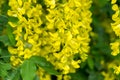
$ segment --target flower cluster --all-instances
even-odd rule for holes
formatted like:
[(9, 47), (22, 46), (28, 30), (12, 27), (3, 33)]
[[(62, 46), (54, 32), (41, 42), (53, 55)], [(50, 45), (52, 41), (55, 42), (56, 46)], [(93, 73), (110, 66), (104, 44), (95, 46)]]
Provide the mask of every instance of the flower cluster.
[[(15, 36), (16, 43), (15, 47), (9, 46), (8, 49), (12, 56), (10, 57), (11, 61), (14, 66), (17, 66), (23, 62), (24, 60), (29, 58), (34, 55), (40, 56), (44, 57), (54, 65), (56, 70), (58, 70), (63, 74), (67, 74), (73, 72), (75, 72), (75, 69), (79, 68), (81, 62), (86, 60), (87, 58), (87, 54), (89, 50), (89, 41), (90, 43), (89, 33), (91, 30), (90, 24), (92, 20), (91, 17), (91, 13), (89, 9), (91, 5), (92, 1), (90, 0), (42, 0), (41, 2), (36, 0), (9, 0), (9, 6), (11, 7), (8, 11), (8, 15), (17, 19), (17, 21), (10, 21), (8, 22), (13, 29), (13, 33)], [(37, 72), (40, 76), (41, 80), (50, 80), (50, 75), (46, 74), (44, 71), (41, 70)], [(64, 78), (64, 80), (68, 80), (71, 78), (68, 76), (63, 76), (61, 75), (57, 77), (59, 78)]]
[[(112, 20), (115, 22), (111, 24), (113, 30), (118, 38), (119, 39), (115, 39), (117, 40), (109, 45), (111, 45), (112, 53), (113, 56), (117, 56), (120, 52), (120, 39), (119, 41), (120, 35), (120, 10), (118, 5), (116, 4), (117, 0), (112, 0), (111, 2), (112, 6), (112, 10), (116, 11), (115, 12), (112, 16)], [(120, 72), (120, 66), (114, 66), (114, 73), (118, 75)]]

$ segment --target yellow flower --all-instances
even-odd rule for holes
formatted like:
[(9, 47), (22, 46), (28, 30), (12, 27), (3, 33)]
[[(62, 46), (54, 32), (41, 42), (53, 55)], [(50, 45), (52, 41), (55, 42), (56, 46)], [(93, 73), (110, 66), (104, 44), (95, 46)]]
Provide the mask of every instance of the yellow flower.
[(118, 55), (120, 51), (119, 52), (120, 43), (116, 41), (116, 42), (110, 44), (111, 46), (112, 51), (113, 50), (111, 54), (114, 56)]
[(10, 46), (8, 48), (9, 53), (10, 51), (11, 53), (12, 54), (17, 54), (18, 52), (16, 49)]
[(115, 68), (114, 73), (118, 75), (119, 73), (120, 75), (120, 66), (117, 66), (114, 68), (114, 70)]
[(72, 60), (72, 66), (75, 68), (80, 68), (79, 62), (80, 63), (82, 62), (80, 60), (76, 61)]
[(118, 1), (116, 0), (112, 0), (111, 3), (112, 4), (116, 3)]
[(118, 6), (119, 5), (115, 4), (112, 6), (112, 10), (116, 11), (119, 10)]
[(24, 54), (24, 59), (27, 59), (31, 57), (32, 55), (30, 50), (29, 49), (25, 49), (24, 52), (25, 56)]

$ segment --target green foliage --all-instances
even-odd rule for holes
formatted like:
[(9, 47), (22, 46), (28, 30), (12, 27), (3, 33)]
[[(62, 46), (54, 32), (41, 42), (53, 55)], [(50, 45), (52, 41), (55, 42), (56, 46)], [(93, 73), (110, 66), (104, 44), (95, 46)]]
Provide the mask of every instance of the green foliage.
[(21, 78), (20, 73), (20, 68), (16, 68), (18, 69), (14, 69), (10, 72), (9, 72), (8, 76), (9, 75), (6, 79), (13, 80), (20, 80), (20, 76)]
[(8, 72), (9, 69), (10, 71), (11, 67), (10, 63), (5, 63), (0, 61), (0, 77), (2, 77), (2, 78), (6, 76), (7, 76)]
[(7, 25), (7, 34), (12, 46), (14, 46), (16, 44), (15, 37), (12, 32), (14, 31), (12, 30), (11, 26)]
[(35, 77), (35, 76), (37, 68), (36, 68), (39, 64), (39, 67), (43, 68), (45, 71), (52, 75), (58, 75), (59, 73), (55, 70), (53, 65), (44, 58), (42, 57), (37, 56), (33, 56), (29, 59), (24, 61), (22, 65), (21, 66), (20, 73), (22, 77), (23, 80), (29, 80), (38, 79), (36, 78)]
[(6, 16), (2, 15), (0, 15), (0, 26), (6, 25), (8, 21), (8, 18)]
[(33, 63), (37, 64), (42, 68), (48, 72), (49, 74), (54, 75), (58, 75), (59, 73), (55, 70), (53, 65), (44, 58), (42, 57), (37, 56), (33, 56), (30, 58), (31, 62), (35, 62)]
[(84, 74), (83, 73), (83, 72), (79, 70), (80, 71), (78, 71), (75, 73), (68, 74), (70, 75), (72, 79), (70, 80), (87, 80), (87, 76), (86, 78), (87, 73), (86, 75)]
[(90, 76), (89, 74), (88, 80), (104, 80), (104, 78), (100, 73), (92, 71), (90, 71)]
[(1, 36), (0, 37), (0, 41), (6, 46), (11, 45), (10, 41), (7, 35), (3, 35)]
[(22, 78), (24, 79), (22, 80), (33, 80), (35, 76), (36, 68), (35, 64), (29, 60), (25, 60), (21, 67), (21, 70), (20, 70)]
[(89, 56), (87, 60), (89, 68), (93, 70), (94, 68), (94, 62), (92, 58), (90, 57)]

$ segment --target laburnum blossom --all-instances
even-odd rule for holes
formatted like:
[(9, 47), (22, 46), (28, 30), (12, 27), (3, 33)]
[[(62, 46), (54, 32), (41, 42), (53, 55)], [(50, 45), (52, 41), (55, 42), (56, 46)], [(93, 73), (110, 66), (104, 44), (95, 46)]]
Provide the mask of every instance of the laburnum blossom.
[[(10, 8), (8, 11), (8, 15), (11, 17), (17, 18), (17, 22), (11, 21), (8, 22), (9, 24), (13, 29), (13, 33), (15, 36), (16, 43), (15, 47), (9, 46), (8, 49), (11, 54), (12, 55), (10, 59), (13, 65), (17, 66), (22, 63), (25, 59), (29, 59), (30, 57), (35, 55), (37, 56), (41, 56), (45, 58), (52, 63), (55, 67), (55, 69), (61, 72), (61, 75), (58, 75), (58, 80), (62, 80), (62, 79), (66, 80), (70, 80), (70, 76), (66, 75), (69, 73), (74, 73), (76, 69), (80, 68), (80, 63), (85, 61), (86, 60), (88, 55), (87, 54), (89, 51), (89, 41), (90, 43), (89, 33), (91, 30), (90, 24), (92, 21), (91, 16), (92, 14), (89, 9), (91, 6), (92, 1), (90, 0), (60, 0), (62, 1), (56, 0), (41, 0), (41, 2), (40, 2), (36, 0), (9, 0), (9, 4)], [(37, 73), (40, 77), (41, 80), (51, 80), (51, 79), (50, 75), (46, 73), (43, 69), (40, 68), (37, 72)]]
[[(116, 41), (115, 41), (110, 44), (111, 46), (112, 52), (110, 53), (114, 56), (115, 56), (119, 55), (120, 51), (120, 39), (119, 41), (120, 37), (120, 10), (118, 5), (117, 2), (116, 4), (117, 0), (111, 0), (112, 8), (112, 9), (114, 12), (113, 16), (112, 14), (112, 20), (115, 22), (111, 23), (112, 28), (116, 35), (117, 36)], [(120, 66), (117, 66), (118, 64), (114, 66), (113, 65), (114, 71), (114, 73), (118, 75), (119, 73), (120, 75)]]
[[(112, 8), (112, 9), (114, 12), (113, 16), (112, 14), (112, 20), (115, 22), (111, 23), (111, 25), (113, 30), (118, 38), (120, 37), (120, 14), (119, 16), (120, 12), (118, 5), (116, 4), (117, 0), (111, 0)], [(112, 43), (111, 42), (112, 55), (117, 56), (115, 55), (119, 54), (119, 45), (120, 43), (119, 38), (118, 40)]]

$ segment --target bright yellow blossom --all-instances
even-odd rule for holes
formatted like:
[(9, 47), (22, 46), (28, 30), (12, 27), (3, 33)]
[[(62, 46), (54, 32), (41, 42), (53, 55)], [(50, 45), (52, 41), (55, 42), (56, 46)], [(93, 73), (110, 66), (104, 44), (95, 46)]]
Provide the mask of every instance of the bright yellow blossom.
[[(12, 17), (18, 18), (18, 21), (15, 23), (11, 21), (9, 21), (9, 23), (13, 29), (13, 34), (15, 34), (15, 36), (16, 44), (14, 48), (9, 47), (8, 49), (12, 55), (11, 59), (12, 65), (17, 66), (23, 62), (24, 60), (29, 58), (34, 55), (40, 56), (44, 57), (54, 65), (56, 70), (59, 70), (61, 73), (62, 79), (66, 80), (70, 80), (70, 76), (66, 75), (69, 73), (74, 73), (77, 68), (80, 68), (80, 63), (86, 60), (87, 58), (87, 54), (89, 50), (89, 41), (90, 43), (89, 33), (91, 30), (90, 24), (92, 21), (91, 16), (92, 14), (89, 9), (91, 5), (92, 1), (93, 0), (68, 0), (63, 3), (58, 2), (60, 1), (54, 0), (43, 0), (44, 4), (38, 3), (37, 4), (37, 0), (9, 0), (9, 4), (10, 8), (8, 11), (8, 15)], [(50, 75), (46, 73), (43, 69), (39, 68), (38, 72), (37, 72), (40, 77), (41, 80), (51, 80)], [(75, 55), (80, 55), (77, 57), (81, 58), (78, 60), (73, 60), (75, 59)], [(15, 53), (12, 52), (15, 50)], [(20, 57), (22, 57), (22, 61), (21, 58)], [(17, 56), (19, 57), (14, 57)]]

